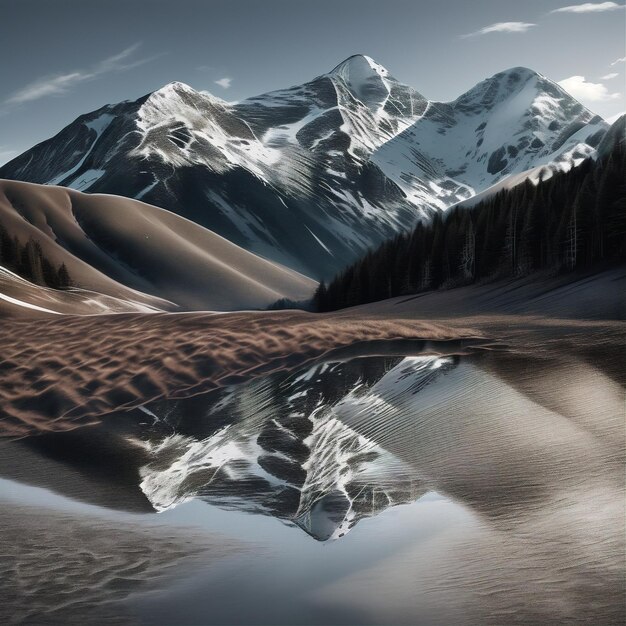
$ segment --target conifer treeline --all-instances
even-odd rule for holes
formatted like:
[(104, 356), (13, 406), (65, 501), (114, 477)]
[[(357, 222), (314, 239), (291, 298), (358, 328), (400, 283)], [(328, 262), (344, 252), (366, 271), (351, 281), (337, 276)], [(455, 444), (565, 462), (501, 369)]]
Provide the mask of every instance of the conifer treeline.
[(522, 276), (538, 270), (570, 271), (623, 260), (626, 256), (626, 153), (622, 143), (600, 162), (589, 159), (567, 173), (558, 173), (536, 185), (529, 182), (499, 192), (471, 208), (458, 207), (444, 214), (438, 212), (430, 223), (421, 223), (410, 233), (398, 235), (347, 268), (327, 285), (321, 282), (312, 301), (316, 311), (329, 311), (397, 296), (440, 288), (448, 288), (501, 277)]
[(66, 289), (72, 286), (72, 281), (66, 266), (63, 262), (59, 267), (55, 267), (43, 254), (40, 244), (31, 238), (24, 245), (15, 237), (11, 237), (5, 228), (0, 223), (0, 265), (26, 279), (36, 284), (57, 289)]

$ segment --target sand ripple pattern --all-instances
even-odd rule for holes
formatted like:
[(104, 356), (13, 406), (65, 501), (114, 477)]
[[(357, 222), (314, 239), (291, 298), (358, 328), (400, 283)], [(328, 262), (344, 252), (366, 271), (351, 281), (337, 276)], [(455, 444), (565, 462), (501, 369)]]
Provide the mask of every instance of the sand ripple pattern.
[(0, 329), (2, 356), (0, 363), (0, 436), (20, 437), (38, 432), (65, 430), (100, 421), (99, 417), (114, 410), (132, 408), (156, 399), (185, 397), (281, 369), (294, 367), (325, 355), (342, 355), (353, 345), (367, 353), (379, 354), (384, 342), (415, 340), (414, 349), (434, 352), (463, 351), (469, 346), (482, 341), (480, 334), (470, 328), (404, 319), (395, 320), (341, 315), (314, 315), (301, 312), (215, 314), (204, 313), (169, 314), (125, 314), (86, 317), (74, 316), (42, 320), (3, 320)]

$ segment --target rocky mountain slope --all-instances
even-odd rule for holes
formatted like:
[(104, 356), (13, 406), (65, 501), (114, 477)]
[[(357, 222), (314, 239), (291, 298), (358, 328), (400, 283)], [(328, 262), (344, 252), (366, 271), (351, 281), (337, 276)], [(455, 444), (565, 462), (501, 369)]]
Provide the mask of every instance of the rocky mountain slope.
[(480, 83), (451, 103), (430, 102), (426, 111), (414, 124), (375, 151), (371, 158), (389, 178), (396, 182), (416, 205), (426, 203), (444, 209), (458, 201), (469, 198), (508, 177), (532, 171), (536, 179), (543, 169), (545, 176), (550, 169), (566, 170), (593, 155), (609, 126), (598, 116), (593, 114), (555, 83), (527, 68), (518, 67), (500, 73)]
[(609, 126), (552, 82), (533, 71), (518, 67), (487, 79), (451, 103), (430, 102), (418, 92), (394, 79), (385, 68), (366, 56), (356, 55), (308, 83), (231, 104), (181, 83), (172, 83), (136, 101), (109, 105), (77, 119), (58, 134), (0, 168), (0, 177), (70, 187), (83, 191), (112, 193), (150, 202), (199, 223), (248, 250), (316, 278), (330, 276), (376, 244), (433, 213), (481, 191), (510, 175), (541, 166), (566, 169), (592, 153)]

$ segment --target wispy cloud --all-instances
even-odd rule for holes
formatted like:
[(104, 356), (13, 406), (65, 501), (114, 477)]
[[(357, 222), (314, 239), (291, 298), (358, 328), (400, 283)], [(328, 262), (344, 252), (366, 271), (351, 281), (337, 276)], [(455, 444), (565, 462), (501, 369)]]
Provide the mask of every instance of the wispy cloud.
[(137, 67), (155, 59), (160, 55), (132, 60), (131, 58), (142, 44), (136, 43), (117, 54), (104, 59), (89, 69), (81, 69), (54, 75), (49, 75), (39, 78), (13, 93), (3, 101), (5, 106), (17, 105), (36, 100), (49, 96), (62, 95), (81, 83), (92, 80), (107, 73), (125, 71)]
[(222, 78), (214, 81), (215, 83), (216, 84), (225, 89), (227, 89), (231, 86), (232, 80), (232, 78), (228, 77), (224, 77)]
[(592, 103), (612, 100), (620, 98), (620, 93), (610, 93), (606, 86), (600, 83), (595, 83), (587, 81), (584, 76), (572, 76), (558, 82), (560, 86), (576, 98), (580, 100), (584, 103)]
[(554, 9), (554, 11), (550, 11), (550, 13), (602, 13), (605, 11), (614, 11), (617, 9), (623, 9), (625, 5), (615, 2), (586, 2), (583, 4), (572, 4), (566, 7), (562, 7), (559, 9)]
[(600, 77), (600, 80), (610, 80), (615, 78), (619, 76), (620, 75), (616, 72), (612, 72)]
[(585, 3), (577, 5), (570, 5), (550, 11), (550, 13), (594, 13), (610, 11), (624, 8), (625, 5), (621, 5), (614, 2), (608, 1), (609, 2), (593, 3)]
[(523, 33), (532, 27), (537, 25), (533, 23), (519, 22), (498, 22), (485, 27), (477, 31), (463, 35), (461, 35), (461, 38), (466, 38), (479, 36), (492, 33)]
[(626, 57), (623, 57), (619, 58), (609, 64), (610, 66), (614, 66), (618, 64), (626, 62)]
[(80, 72), (71, 72), (71, 73), (45, 77), (32, 82), (16, 92), (5, 100), (5, 104), (20, 104), (45, 97), (45, 96), (62, 94), (68, 90), (74, 85), (86, 79), (84, 74)]

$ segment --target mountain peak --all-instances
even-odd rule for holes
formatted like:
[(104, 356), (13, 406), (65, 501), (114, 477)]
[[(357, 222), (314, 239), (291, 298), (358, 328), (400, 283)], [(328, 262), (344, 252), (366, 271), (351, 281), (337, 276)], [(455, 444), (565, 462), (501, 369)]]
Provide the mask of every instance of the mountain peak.
[[(540, 95), (546, 95), (556, 102), (563, 95), (560, 87), (539, 73), (526, 67), (516, 66), (499, 72), (483, 80), (457, 99), (452, 103), (455, 108), (479, 111), (491, 108), (504, 102), (511, 102), (520, 98), (517, 106), (530, 110), (535, 99)], [(573, 104), (583, 107), (574, 101)]]
[(545, 79), (543, 76), (531, 69), (521, 66), (518, 66), (500, 71), (478, 83), (470, 92), (474, 91), (497, 90), (504, 92), (508, 92), (515, 91), (524, 87), (529, 81)]
[(143, 106), (163, 108), (162, 107), (182, 106), (181, 102), (199, 102), (223, 105), (223, 100), (207, 91), (199, 91), (185, 83), (177, 81), (173, 81), (145, 96), (142, 102)]
[(506, 78), (510, 78), (513, 80), (525, 81), (531, 78), (540, 78), (543, 76), (536, 71), (527, 67), (521, 66), (516, 66), (497, 73), (488, 80)]
[(381, 107), (389, 96), (391, 84), (396, 84), (395, 80), (389, 76), (388, 70), (369, 57), (361, 54), (357, 54), (350, 57), (334, 68), (328, 75), (332, 79), (343, 84), (355, 98), (359, 100), (371, 110), (376, 111)]
[(195, 90), (190, 86), (184, 83), (177, 81), (173, 81), (154, 91), (151, 95), (168, 96), (174, 94), (178, 94), (182, 92), (188, 92), (195, 93)]
[(358, 72), (366, 74), (374, 74), (383, 77), (389, 77), (389, 73), (387, 69), (382, 66), (369, 56), (361, 54), (356, 54), (349, 57), (336, 66), (329, 74), (342, 75)]
[(192, 87), (176, 80), (174, 82), (168, 83), (157, 89), (148, 95), (148, 98), (153, 101), (163, 98), (167, 99), (179, 97), (184, 94), (195, 94), (199, 93)]

